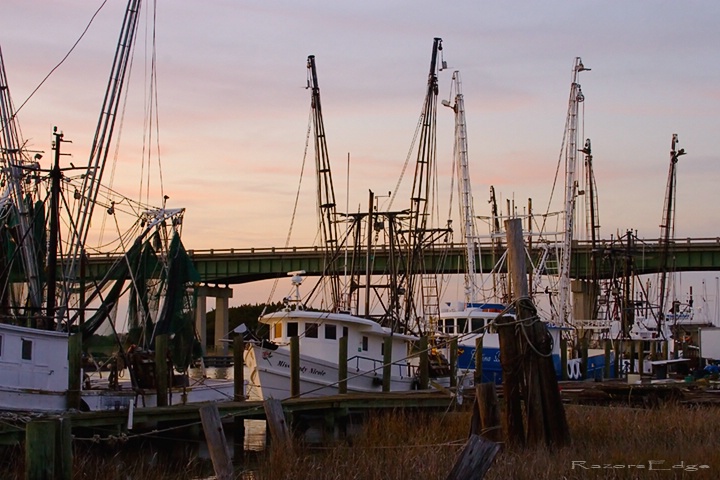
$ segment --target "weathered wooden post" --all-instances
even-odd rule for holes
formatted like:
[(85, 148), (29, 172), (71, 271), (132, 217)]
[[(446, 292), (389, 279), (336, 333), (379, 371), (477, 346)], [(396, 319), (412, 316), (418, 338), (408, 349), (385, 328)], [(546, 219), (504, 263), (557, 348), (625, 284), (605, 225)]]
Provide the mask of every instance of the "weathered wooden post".
[(604, 374), (605, 378), (611, 378), (611, 357), (612, 339), (607, 338), (609, 339), (605, 339), (604, 346), (605, 351), (604, 352), (604, 359), (605, 363), (604, 368)]
[(73, 454), (71, 420), (68, 418), (60, 418), (57, 423), (56, 436), (56, 461), (55, 472), (57, 480), (72, 480), (73, 476)]
[(583, 381), (588, 379), (588, 356), (589, 340), (587, 336), (583, 330), (583, 334), (580, 340), (581, 344), (581, 372)]
[(155, 363), (157, 402), (157, 406), (168, 406), (168, 375), (169, 377), (167, 356), (168, 348), (168, 334), (160, 334), (155, 337)]
[(496, 443), (486, 439), (479, 435), (471, 435), (468, 440), (453, 468), (445, 480), (482, 479), (490, 468), (495, 457), (500, 449), (500, 445)]
[[(244, 338), (242, 334), (236, 334), (233, 339), (233, 358), (234, 392), (234, 401), (245, 401), (244, 358)], [(236, 415), (233, 419), (233, 435), (234, 439), (233, 450), (233, 457), (235, 461), (242, 462), (244, 458), (245, 430), (244, 418)]]
[(420, 382), (419, 389), (424, 389), (428, 388), (429, 382), (429, 351), (428, 346), (429, 344), (427, 336), (424, 336), (419, 339), (419, 358)]
[(642, 376), (643, 372), (644, 374), (643, 367), (645, 354), (644, 356), (644, 343), (641, 339), (637, 342), (638, 354), (638, 373)]
[(233, 339), (233, 358), (234, 392), (234, 401), (244, 401), (245, 399), (244, 362), (244, 352), (245, 348), (244, 343), (244, 338), (242, 334), (236, 334)]
[(483, 347), (483, 342), (484, 336), (479, 336), (475, 341), (475, 373), (474, 380), (475, 384), (479, 384), (483, 382), (482, 370), (483, 362), (483, 353), (482, 355)]
[(339, 339), (339, 352), (338, 375), (338, 393), (343, 394), (347, 393), (348, 362), (348, 336), (344, 336)]
[(450, 369), (450, 388), (457, 387), (457, 368), (458, 346), (458, 338), (454, 336), (449, 342), (449, 347), (450, 353), (449, 357)]
[(294, 336), (290, 338), (290, 393), (291, 397), (298, 397), (300, 394), (300, 363), (299, 340), (299, 336)]
[(58, 424), (56, 420), (50, 419), (45, 420), (35, 420), (30, 422), (26, 425), (25, 440), (25, 480), (55, 480), (56, 454), (56, 439)]
[(69, 336), (68, 341), (68, 387), (66, 400), (68, 409), (80, 409), (82, 381), (82, 333), (77, 333)]
[(615, 355), (614, 374), (615, 379), (620, 378), (621, 371), (621, 365), (622, 359), (625, 355), (622, 355), (622, 344), (623, 344), (622, 340), (613, 341), (613, 346)]
[(382, 392), (389, 392), (391, 384), (392, 360), (392, 337), (385, 337), (383, 345), (383, 363), (382, 386)]
[(201, 407), (199, 411), (203, 427), (205, 437), (216, 476), (217, 480), (231, 480), (233, 477), (233, 468), (227, 445), (221, 420), (217, 405), (214, 404)]
[(561, 369), (561, 378), (564, 382), (568, 380), (568, 371), (567, 367), (568, 363), (567, 348), (567, 338), (561, 337), (560, 341)]
[(488, 439), (497, 442), (502, 441), (503, 432), (501, 426), (496, 387), (494, 383), (486, 382), (475, 386), (477, 403), (477, 407), (480, 419), (481, 432), (477, 432)]
[(262, 403), (266, 414), (267, 427), (271, 436), (272, 449), (287, 453), (292, 453), (292, 440), (290, 431), (287, 425), (283, 408), (279, 399), (269, 398)]
[[(508, 247), (508, 264), (513, 286), (513, 297), (517, 304), (517, 327), (524, 330), (523, 335), (515, 338), (510, 344), (514, 343), (517, 357), (503, 361), (503, 374), (506, 374), (506, 363), (523, 371), (524, 388), (527, 416), (527, 438), (529, 443), (535, 443), (544, 440), (547, 445), (565, 445), (569, 440), (569, 430), (557, 382), (556, 373), (551, 356), (552, 350), (552, 339), (545, 324), (539, 319), (533, 304), (528, 298), (528, 292), (525, 262), (525, 253), (522, 234), (522, 224), (520, 219), (510, 219), (505, 222)], [(504, 344), (501, 337), (500, 351), (502, 360)], [(505, 326), (506, 331), (510, 330)]]

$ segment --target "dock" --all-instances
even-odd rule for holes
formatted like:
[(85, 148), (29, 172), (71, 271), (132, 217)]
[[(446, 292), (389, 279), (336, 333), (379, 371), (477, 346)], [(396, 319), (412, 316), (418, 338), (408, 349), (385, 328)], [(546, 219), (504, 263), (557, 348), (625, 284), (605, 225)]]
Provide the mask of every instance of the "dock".
[[(93, 412), (80, 412), (72, 411), (54, 414), (34, 414), (18, 412), (5, 412), (0, 415), (0, 444), (20, 444), (25, 437), (25, 426), (30, 422), (43, 419), (56, 419), (69, 422), (73, 431), (99, 430), (115, 437), (128, 436), (171, 426), (180, 428), (201, 424), (200, 409), (209, 403), (192, 404)], [(308, 419), (315, 420), (319, 418), (327, 425), (334, 427), (335, 422), (341, 424), (351, 417), (361, 416), (380, 411), (406, 410), (436, 412), (451, 410), (457, 407), (456, 399), (444, 392), (426, 390), (422, 391), (378, 393), (358, 393), (308, 398), (292, 398), (281, 401), (282, 407), (290, 426)], [(264, 401), (254, 400), (210, 403), (216, 406), (224, 423), (239, 420), (266, 420)]]

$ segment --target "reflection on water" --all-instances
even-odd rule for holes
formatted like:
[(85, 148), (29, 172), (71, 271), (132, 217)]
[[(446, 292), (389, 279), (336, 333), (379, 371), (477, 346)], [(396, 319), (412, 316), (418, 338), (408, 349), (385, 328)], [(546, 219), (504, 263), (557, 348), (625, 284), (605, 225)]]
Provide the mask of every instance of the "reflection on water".
[[(266, 443), (266, 424), (265, 420), (248, 420), (244, 420), (245, 432), (244, 449), (251, 451), (260, 451), (265, 449)], [(234, 379), (234, 372), (233, 367), (210, 367), (208, 368), (193, 368), (189, 370), (189, 375), (191, 379), (199, 380), (203, 378), (218, 379)], [(256, 389), (249, 389), (250, 400), (261, 400), (259, 396), (253, 397), (256, 393)], [(229, 446), (234, 444), (234, 431), (227, 434)], [(244, 372), (245, 379), (249, 379), (251, 371), (245, 367)]]

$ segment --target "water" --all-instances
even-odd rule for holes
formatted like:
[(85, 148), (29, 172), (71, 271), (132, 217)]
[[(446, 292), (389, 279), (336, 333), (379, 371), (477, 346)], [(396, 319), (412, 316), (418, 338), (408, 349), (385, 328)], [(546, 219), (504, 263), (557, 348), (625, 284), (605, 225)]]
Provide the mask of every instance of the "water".
[[(266, 433), (267, 429), (265, 420), (249, 420), (244, 420), (245, 432), (244, 449), (247, 451), (261, 451), (265, 449), (266, 445)], [(219, 367), (217, 368), (208, 368), (204, 369), (204, 376), (211, 379), (228, 380), (234, 379), (234, 371), (232, 367)], [(189, 370), (190, 379), (198, 379), (203, 378), (203, 370), (199, 368)], [(250, 396), (249, 400), (262, 400), (257, 394), (257, 389), (250, 388), (248, 392)], [(235, 445), (233, 432), (226, 431), (226, 437), (229, 445)], [(245, 379), (249, 379), (251, 371), (246, 367), (244, 370)], [(202, 445), (207, 449), (206, 443)], [(203, 452), (207, 455), (210, 453)]]

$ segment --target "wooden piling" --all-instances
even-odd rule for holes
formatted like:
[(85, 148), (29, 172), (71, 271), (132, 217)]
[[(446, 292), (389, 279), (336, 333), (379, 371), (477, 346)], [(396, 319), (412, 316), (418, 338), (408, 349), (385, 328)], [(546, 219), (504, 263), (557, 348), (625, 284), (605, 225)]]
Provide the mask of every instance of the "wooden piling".
[(348, 336), (344, 336), (339, 339), (339, 352), (338, 375), (338, 393), (343, 394), (347, 393), (348, 362)]
[(638, 350), (638, 372), (641, 376), (644, 372), (643, 365), (645, 357), (644, 350), (644, 342), (640, 339), (637, 346)]
[(156, 380), (157, 406), (168, 406), (168, 374), (169, 376), (167, 359), (168, 345), (168, 334), (162, 334), (155, 337), (155, 366)]
[[(510, 219), (505, 222), (508, 247), (508, 265), (513, 286), (513, 297), (516, 301), (517, 321), (512, 322), (517, 328), (509, 329), (506, 321), (504, 326), (505, 334), (500, 336), (500, 352), (504, 378), (507, 372), (518, 376), (519, 385), (524, 385), (523, 391), (527, 413), (527, 439), (532, 445), (543, 440), (547, 446), (559, 446), (567, 444), (569, 440), (569, 430), (557, 382), (556, 374), (552, 358), (552, 339), (545, 324), (538, 318), (536, 309), (529, 299), (525, 263), (525, 253), (520, 219)], [(509, 355), (503, 360), (504, 348), (510, 348)], [(522, 335), (514, 335), (516, 329), (522, 329)], [(510, 400), (507, 389), (505, 395), (509, 406)], [(522, 423), (522, 413), (518, 417)], [(508, 441), (512, 440), (509, 431)]]
[(458, 346), (458, 338), (454, 336), (449, 342), (449, 347), (450, 353), (449, 357), (450, 369), (450, 387), (452, 388), (457, 387), (457, 368)]
[[(234, 335), (233, 342), (233, 357), (234, 401), (245, 401), (246, 399), (244, 372), (244, 352), (245, 348), (243, 334)], [(234, 440), (233, 447), (233, 461), (242, 462), (244, 458), (245, 429), (244, 418), (237, 416), (233, 418), (233, 436)]]
[(589, 340), (587, 335), (584, 331), (580, 340), (581, 344), (581, 373), (583, 381), (588, 379), (588, 367), (589, 369), (588, 360), (588, 352), (589, 344), (588, 346)]
[(514, 331), (514, 318), (505, 315), (496, 321), (496, 328), (498, 333), (503, 383), (503, 393), (505, 401), (505, 427), (507, 434), (507, 444), (519, 446), (524, 444), (525, 435), (521, 401), (522, 390), (521, 386), (522, 380), (518, 362), (520, 358), (520, 353)]
[(69, 336), (68, 341), (68, 387), (66, 399), (66, 404), (68, 409), (74, 409), (79, 410), (81, 402), (82, 374), (82, 334), (77, 333)]
[(392, 362), (392, 337), (385, 337), (383, 345), (383, 359), (382, 382), (382, 392), (389, 392), (391, 384)]
[(567, 339), (562, 337), (561, 337), (560, 341), (561, 369), (561, 377), (563, 381), (568, 381), (568, 371), (567, 367), (568, 363), (567, 348)]
[(56, 433), (58, 426), (58, 422), (52, 418), (45, 420), (35, 420), (28, 423), (26, 427), (25, 436), (25, 480), (55, 480), (56, 454)]
[(300, 363), (299, 340), (299, 336), (294, 336), (290, 338), (290, 393), (291, 397), (298, 397), (300, 394)]
[(244, 352), (245, 348), (244, 343), (244, 338), (242, 334), (236, 334), (233, 339), (233, 358), (234, 392), (234, 401), (244, 401), (245, 399), (244, 362)]
[(68, 418), (60, 418), (57, 423), (56, 434), (56, 454), (55, 477), (58, 480), (72, 480), (73, 476), (73, 457), (71, 420)]
[(474, 380), (475, 384), (479, 384), (483, 382), (482, 372), (483, 364), (483, 353), (483, 343), (484, 335), (476, 338), (475, 343), (475, 373)]
[(495, 457), (500, 449), (500, 445), (494, 442), (488, 440), (478, 435), (471, 435), (446, 480), (482, 479), (490, 468)]
[(424, 336), (419, 339), (419, 366), (420, 380), (419, 389), (424, 389), (428, 388), (429, 384), (429, 360), (428, 337)]
[(271, 436), (271, 444), (280, 451), (287, 452), (292, 452), (292, 441), (290, 431), (287, 425), (284, 412), (280, 400), (269, 398), (262, 403), (265, 411), (266, 416), (267, 426)]
[(604, 378), (611, 378), (611, 359), (612, 339), (607, 338), (604, 342), (604, 363), (605, 361), (604, 370)]
[(494, 383), (487, 382), (475, 385), (478, 412), (480, 421), (480, 430), (479, 434), (490, 440), (501, 443), (503, 435), (501, 426), (499, 409), (496, 388)]
[(205, 437), (216, 476), (217, 480), (231, 480), (233, 477), (233, 468), (231, 459), (228, 452), (228, 448), (219, 412), (217, 405), (213, 404), (201, 407), (199, 411), (203, 427)]

